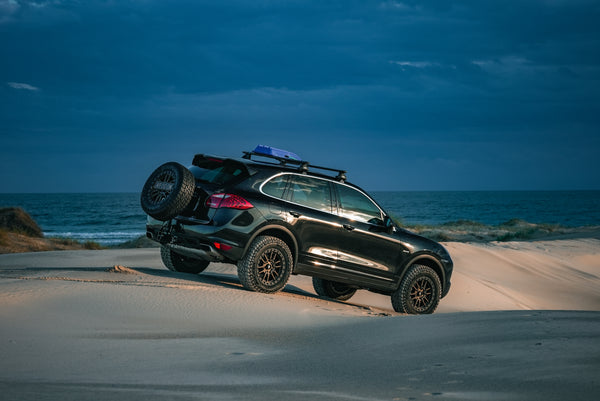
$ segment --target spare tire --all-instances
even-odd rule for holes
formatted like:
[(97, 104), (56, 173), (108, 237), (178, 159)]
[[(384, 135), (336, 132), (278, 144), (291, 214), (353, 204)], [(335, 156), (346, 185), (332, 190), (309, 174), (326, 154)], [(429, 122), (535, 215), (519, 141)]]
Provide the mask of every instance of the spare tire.
[(193, 196), (195, 188), (195, 180), (193, 175), (187, 168), (176, 162), (168, 162), (157, 168), (150, 176), (147, 180), (142, 190), (141, 197), (141, 205), (143, 210), (149, 215), (157, 220), (166, 221), (171, 219), (179, 214), (184, 210), (191, 200)]

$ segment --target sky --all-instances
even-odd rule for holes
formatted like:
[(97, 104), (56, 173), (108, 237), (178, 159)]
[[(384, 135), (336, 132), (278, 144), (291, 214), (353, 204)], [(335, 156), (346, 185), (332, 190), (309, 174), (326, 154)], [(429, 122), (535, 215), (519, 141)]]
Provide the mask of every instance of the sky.
[(321, 1), (203, 0), (34, 1), (0, 0), (0, 192), (139, 192), (150, 173), (163, 162), (176, 161), (188, 166), (196, 152), (237, 157), (259, 144), (290, 150), (312, 163), (348, 170), (348, 180), (368, 190), (600, 190), (600, 0), (424, 0)]

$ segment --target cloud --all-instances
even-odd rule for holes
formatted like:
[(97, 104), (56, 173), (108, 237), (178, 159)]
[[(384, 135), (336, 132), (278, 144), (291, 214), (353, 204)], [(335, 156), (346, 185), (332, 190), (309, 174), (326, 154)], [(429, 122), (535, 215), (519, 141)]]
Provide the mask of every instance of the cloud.
[(20, 6), (16, 1), (12, 0), (0, 0), (0, 24), (10, 21), (13, 14), (17, 12)]
[(398, 61), (390, 60), (389, 63), (395, 65), (399, 66), (402, 71), (405, 72), (412, 69), (415, 70), (430, 70), (434, 69), (439, 70), (447, 69), (452, 70), (456, 70), (457, 66), (454, 64), (443, 64), (438, 62), (422, 61)]
[(405, 61), (390, 61), (390, 63), (398, 65), (405, 67), (406, 66), (416, 68), (424, 68), (434, 66), (439, 66), (439, 63), (427, 62), (428, 61), (423, 62)]
[[(493, 59), (483, 59), (470, 61), (472, 64), (491, 74), (498, 75), (513, 75), (520, 74), (526, 76), (538, 73), (556, 71), (559, 65), (545, 65), (540, 62), (533, 62), (533, 61), (523, 57), (515, 55), (511, 55)], [(569, 64), (568, 61), (563, 61), (562, 67), (575, 68), (577, 67)]]
[(402, 2), (389, 0), (384, 2), (380, 3), (379, 8), (380, 8), (384, 10), (391, 10), (404, 11), (413, 10), (417, 7), (409, 5), (408, 5)]
[(39, 88), (26, 83), (11, 82), (7, 82), (7, 85), (12, 88), (15, 89), (20, 90), (37, 91), (41, 90)]

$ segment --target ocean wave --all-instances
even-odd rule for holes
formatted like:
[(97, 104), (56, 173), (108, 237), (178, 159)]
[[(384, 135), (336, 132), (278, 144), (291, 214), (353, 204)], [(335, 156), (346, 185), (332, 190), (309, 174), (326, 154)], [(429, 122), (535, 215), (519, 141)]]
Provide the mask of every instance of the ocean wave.
[(128, 231), (92, 232), (84, 232), (68, 231), (58, 232), (50, 231), (48, 232), (44, 232), (44, 236), (48, 237), (67, 238), (79, 241), (91, 241), (99, 243), (99, 244), (108, 246), (123, 243), (138, 238), (145, 235), (145, 231)]

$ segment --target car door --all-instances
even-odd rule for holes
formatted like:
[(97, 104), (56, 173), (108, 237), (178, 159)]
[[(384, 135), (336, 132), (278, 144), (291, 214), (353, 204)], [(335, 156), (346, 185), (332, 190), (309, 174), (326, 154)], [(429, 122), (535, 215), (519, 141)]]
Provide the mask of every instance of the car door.
[(396, 268), (402, 259), (409, 251), (394, 234), (393, 230), (384, 226), (384, 213), (366, 194), (351, 186), (339, 183), (333, 183), (337, 200), (337, 210), (338, 220), (341, 226), (338, 230), (338, 268), (347, 270), (355, 275), (357, 279), (361, 277), (367, 280), (374, 279), (391, 282)]
[[(331, 189), (329, 181), (311, 176), (296, 174), (292, 174), (290, 178), (287, 198), (289, 202), (287, 210), (287, 221), (294, 228), (299, 248), (298, 263), (311, 270), (335, 264), (337, 257), (337, 236), (341, 226), (336, 223), (333, 208)], [(302, 266), (297, 270), (302, 270)]]

